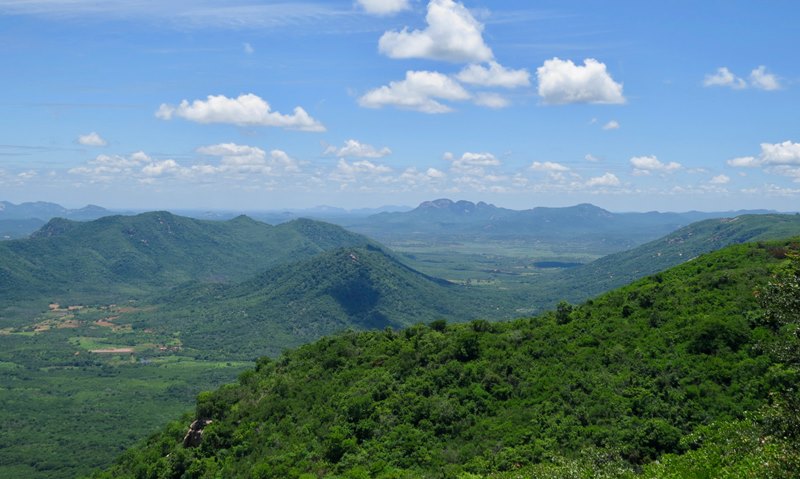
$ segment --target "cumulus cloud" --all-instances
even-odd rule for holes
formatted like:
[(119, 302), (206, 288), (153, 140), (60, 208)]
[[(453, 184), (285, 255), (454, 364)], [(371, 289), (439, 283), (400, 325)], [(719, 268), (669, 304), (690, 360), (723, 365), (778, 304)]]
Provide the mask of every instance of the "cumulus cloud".
[(769, 91), (773, 90), (777, 90), (781, 88), (778, 78), (773, 74), (766, 72), (766, 66), (760, 66), (751, 72), (750, 77), (751, 84), (756, 88)]
[(746, 88), (747, 84), (743, 79), (736, 76), (726, 67), (719, 67), (715, 73), (706, 75), (703, 84), (706, 87), (729, 87), (735, 89), (741, 89)]
[(409, 9), (410, 5), (408, 0), (357, 0), (357, 3), (368, 13), (378, 15), (390, 15)]
[(499, 109), (508, 107), (510, 104), (509, 100), (503, 96), (495, 93), (484, 92), (477, 94), (474, 98), (474, 102), (476, 105), (494, 109)]
[(218, 166), (200, 165), (194, 169), (202, 173), (223, 173), (277, 175), (288, 173), (295, 173), (300, 171), (299, 162), (291, 157), (285, 152), (281, 150), (272, 150), (268, 155), (266, 151), (260, 148), (246, 145), (240, 145), (233, 143), (224, 143), (197, 148), (197, 153), (208, 156), (219, 157), (220, 161)]
[(731, 180), (731, 178), (724, 174), (719, 174), (721, 175), (714, 176), (709, 182), (710, 184), (715, 185), (723, 185), (728, 184)]
[(796, 143), (789, 141), (775, 144), (765, 143), (761, 143), (761, 160), (764, 165), (800, 165), (800, 143)]
[(422, 30), (410, 30), (406, 28), (400, 31), (386, 31), (379, 40), (379, 51), (392, 58), (422, 58), (455, 62), (482, 62), (491, 60), (494, 56), (491, 50), (485, 43), (482, 36), (483, 25), (476, 20), (466, 7), (452, 0), (430, 0), (426, 17), (427, 27)]
[(296, 107), (292, 114), (283, 114), (271, 110), (270, 104), (255, 94), (244, 94), (234, 98), (229, 98), (223, 95), (209, 95), (206, 100), (195, 100), (189, 104), (189, 100), (184, 100), (178, 105), (161, 104), (155, 116), (166, 121), (176, 117), (199, 123), (219, 123), (232, 124), (240, 126), (267, 126), (315, 132), (325, 131), (325, 127), (318, 121), (313, 118), (301, 107)]
[(408, 71), (404, 80), (392, 82), (388, 85), (371, 90), (357, 100), (362, 107), (375, 108), (380, 108), (384, 106), (394, 106), (399, 108), (413, 110), (431, 114), (438, 113), (444, 113), (452, 111), (450, 107), (436, 100), (464, 101), (472, 96), (459, 84), (449, 77), (438, 72), (424, 71)]
[(67, 171), (71, 174), (89, 177), (93, 181), (105, 182), (117, 177), (124, 176), (131, 177), (139, 175), (143, 168), (153, 163), (153, 160), (143, 152), (139, 151), (129, 156), (111, 155), (99, 155), (82, 166), (76, 167)]
[(435, 168), (430, 168), (426, 169), (426, 174), (429, 178), (436, 179), (440, 179), (446, 177), (445, 173)]
[(445, 173), (434, 168), (429, 168), (425, 171), (420, 171), (415, 167), (409, 167), (401, 173), (397, 179), (401, 183), (409, 187), (415, 187), (423, 185), (428, 185), (438, 183), (446, 177)]
[(175, 161), (171, 159), (155, 161), (145, 165), (141, 170), (142, 174), (149, 177), (155, 177), (172, 174), (178, 174), (182, 172), (181, 166)]
[(750, 156), (735, 158), (727, 161), (728, 165), (733, 167), (746, 168), (783, 166), (800, 166), (800, 143), (785, 141), (777, 144), (765, 143), (760, 144), (761, 152), (758, 157)]
[(78, 138), (78, 143), (82, 145), (89, 146), (107, 146), (107, 141), (103, 138), (96, 132), (92, 132), (85, 135), (80, 135)]
[(330, 176), (334, 180), (345, 183), (351, 183), (356, 181), (361, 177), (374, 177), (390, 173), (393, 171), (390, 167), (372, 162), (368, 160), (360, 160), (350, 163), (344, 159), (340, 159), (335, 169)]
[(562, 60), (557, 57), (546, 61), (541, 67), (537, 68), (538, 88), (538, 93), (546, 104), (559, 104), (582, 103), (605, 104), (624, 104), (626, 100), (623, 94), (623, 85), (614, 81), (608, 72), (605, 64), (590, 58), (584, 60), (583, 66), (576, 65), (570, 60)]
[(593, 163), (601, 161), (601, 159), (591, 154), (586, 154), (584, 157), (585, 160)]
[(334, 146), (330, 146), (325, 149), (324, 154), (329, 155), (334, 155), (340, 157), (373, 158), (381, 158), (389, 155), (393, 152), (387, 147), (377, 149), (371, 145), (362, 143), (353, 139), (345, 140), (344, 146), (340, 148)]
[(620, 128), (620, 124), (616, 120), (612, 120), (608, 122), (601, 128), (604, 130), (616, 130)]
[(486, 87), (491, 87), (514, 88), (530, 85), (530, 73), (525, 69), (513, 70), (504, 67), (495, 61), (488, 62), (488, 68), (478, 64), (471, 64), (460, 71), (455, 77), (460, 81), (468, 84)]
[(530, 169), (535, 171), (558, 172), (564, 172), (569, 171), (569, 168), (561, 164), (554, 162), (541, 162), (535, 161), (531, 164)]
[(631, 158), (629, 163), (633, 166), (634, 170), (633, 174), (638, 176), (649, 175), (653, 172), (669, 173), (681, 169), (682, 165), (676, 162), (663, 163), (658, 160), (656, 156), (641, 156)]
[(451, 168), (458, 173), (479, 174), (483, 174), (485, 167), (501, 166), (501, 162), (493, 154), (486, 152), (472, 153), (474, 152), (465, 152), (460, 158), (456, 158), (452, 160)]
[[(721, 67), (713, 74), (706, 75), (703, 84), (707, 87), (727, 87), (738, 90), (748, 88), (748, 82), (732, 73), (727, 67)], [(765, 66), (761, 65), (750, 72), (749, 79), (749, 85), (755, 88), (770, 91), (781, 89), (781, 83), (777, 76), (771, 73), (767, 73)]]
[(591, 187), (614, 187), (618, 186), (622, 183), (617, 176), (609, 172), (607, 172), (601, 176), (597, 177), (593, 177), (586, 181), (586, 186)]
[(727, 163), (729, 166), (743, 168), (756, 168), (762, 165), (761, 164), (760, 160), (751, 156), (746, 157), (740, 157), (728, 160)]

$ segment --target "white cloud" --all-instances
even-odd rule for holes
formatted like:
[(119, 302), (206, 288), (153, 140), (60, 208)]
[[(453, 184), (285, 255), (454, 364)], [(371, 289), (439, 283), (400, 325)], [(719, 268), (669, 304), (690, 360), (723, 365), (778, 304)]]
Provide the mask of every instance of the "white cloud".
[(28, 171), (24, 171), (17, 174), (17, 179), (21, 180), (22, 181), (29, 180), (34, 178), (39, 174), (34, 170), (26, 170)]
[(378, 15), (391, 15), (409, 9), (410, 7), (408, 0), (357, 0), (357, 3), (368, 13)]
[(732, 180), (727, 175), (721, 174), (719, 175), (714, 177), (710, 180), (710, 184), (715, 185), (723, 185), (727, 184)]
[(748, 168), (752, 168), (759, 167), (761, 164), (760, 160), (751, 156), (746, 157), (740, 157), (729, 160), (727, 162), (728, 165), (733, 167)]
[(736, 76), (726, 67), (721, 67), (713, 74), (706, 75), (703, 84), (706, 87), (716, 87), (714, 86), (729, 87), (735, 89), (744, 89), (747, 85), (743, 79)]
[(781, 87), (779, 80), (775, 75), (766, 72), (766, 67), (762, 65), (751, 71), (750, 78), (751, 85), (756, 88), (771, 91), (780, 89)]
[(387, 147), (384, 147), (379, 150), (371, 145), (362, 143), (354, 139), (350, 139), (345, 141), (344, 147), (338, 148), (334, 146), (330, 146), (325, 149), (324, 154), (331, 154), (340, 157), (375, 158), (381, 158), (389, 155), (393, 152)]
[(612, 173), (607, 172), (603, 175), (598, 177), (593, 177), (586, 181), (586, 186), (591, 187), (596, 187), (601, 186), (610, 187), (619, 186), (621, 183), (618, 177)]
[(461, 173), (466, 173), (483, 174), (483, 168), (487, 167), (500, 166), (501, 162), (493, 154), (486, 152), (475, 153), (471, 152), (466, 152), (459, 158), (453, 159), (451, 166), (454, 171)]
[(386, 31), (379, 40), (379, 51), (392, 58), (423, 58), (455, 62), (483, 62), (493, 59), (493, 52), (484, 42), (482, 35), (483, 27), (462, 4), (451, 0), (430, 0), (426, 17), (427, 27), (423, 30), (409, 31), (407, 27), (401, 31)]
[(576, 65), (570, 60), (562, 60), (557, 57), (544, 62), (543, 66), (537, 68), (538, 85), (538, 93), (545, 103), (552, 104), (586, 103), (605, 104), (622, 104), (626, 101), (623, 95), (623, 85), (614, 81), (607, 71), (605, 64), (591, 58), (585, 59), (583, 67)]
[(182, 169), (180, 165), (175, 161), (171, 159), (166, 159), (168, 160), (155, 161), (144, 166), (141, 170), (142, 174), (149, 177), (156, 177), (171, 174), (181, 173)]
[(398, 181), (408, 186), (413, 187), (434, 183), (438, 183), (446, 177), (445, 173), (434, 168), (429, 168), (423, 172), (419, 171), (416, 167), (408, 167), (397, 179)]
[(243, 52), (249, 55), (253, 54), (255, 51), (254, 47), (248, 42), (244, 42), (246, 43), (243, 43)]
[(763, 167), (782, 174), (787, 171), (786, 167), (800, 166), (800, 143), (785, 141), (781, 143), (763, 143), (760, 146), (762, 151), (758, 157), (749, 156), (736, 158), (726, 161), (729, 166), (741, 168), (750, 168)]
[(524, 69), (515, 70), (507, 69), (495, 61), (489, 61), (489, 68), (476, 64), (472, 64), (466, 67), (455, 76), (460, 81), (468, 84), (489, 87), (516, 88), (530, 85), (530, 75), (528, 71)]
[[(707, 87), (713, 87), (717, 86), (724, 87), (729, 87), (733, 89), (743, 89), (747, 88), (748, 84), (744, 79), (737, 76), (726, 67), (721, 67), (713, 74), (706, 75), (703, 85)], [(750, 86), (759, 89), (770, 91), (777, 90), (781, 88), (780, 82), (777, 76), (771, 73), (767, 73), (765, 66), (761, 65), (751, 71), (749, 76)]]
[(761, 155), (761, 160), (764, 165), (800, 165), (800, 143), (786, 141), (778, 144), (763, 143), (760, 145), (762, 150)]
[(224, 143), (197, 148), (197, 153), (220, 158), (219, 166), (203, 165), (194, 166), (194, 172), (205, 174), (214, 173), (249, 174), (259, 174), (275, 176), (287, 173), (295, 173), (300, 171), (299, 163), (282, 150), (272, 150), (269, 155), (262, 148), (232, 143)]
[(118, 177), (134, 177), (138, 176), (142, 173), (142, 169), (154, 163), (153, 159), (143, 152), (139, 151), (134, 153), (128, 157), (116, 155), (112, 156), (108, 155), (99, 155), (94, 159), (89, 161), (84, 165), (70, 169), (67, 173), (87, 177), (93, 181), (106, 182)]
[(178, 106), (162, 104), (156, 113), (156, 117), (167, 120), (178, 117), (191, 121), (201, 123), (223, 123), (244, 126), (268, 126), (315, 132), (325, 131), (325, 127), (321, 123), (314, 119), (301, 107), (296, 107), (291, 115), (286, 115), (273, 111), (268, 103), (257, 95), (251, 94), (243, 94), (236, 98), (229, 98), (223, 95), (209, 95), (206, 100), (196, 100), (191, 103), (184, 99)]
[(620, 124), (616, 120), (612, 120), (608, 122), (601, 128), (604, 130), (616, 130), (620, 128)]
[(597, 162), (601, 161), (601, 159), (591, 154), (586, 154), (584, 157), (585, 160), (589, 162)]
[(474, 98), (474, 102), (476, 105), (494, 109), (499, 109), (508, 107), (510, 104), (509, 100), (500, 94), (484, 92), (477, 94)]
[(682, 168), (682, 165), (676, 162), (664, 163), (658, 160), (656, 156), (641, 156), (631, 158), (629, 163), (633, 166), (634, 170), (633, 174), (639, 176), (651, 174), (653, 172), (669, 173)]
[(90, 133), (85, 135), (80, 135), (78, 138), (78, 143), (82, 145), (89, 146), (107, 146), (107, 141), (101, 137), (98, 133), (94, 132)]
[(426, 175), (431, 178), (434, 179), (440, 179), (446, 177), (445, 173), (435, 168), (428, 168), (426, 171)]
[(393, 171), (390, 167), (372, 162), (368, 160), (360, 160), (350, 163), (344, 159), (340, 159), (335, 170), (331, 174), (331, 178), (337, 181), (344, 182), (355, 182), (360, 176), (374, 177), (390, 173)]
[(561, 164), (553, 162), (540, 162), (536, 161), (531, 164), (530, 169), (536, 171), (559, 172), (564, 172), (569, 171), (569, 168)]
[(431, 114), (436, 113), (445, 113), (453, 110), (449, 107), (441, 103), (436, 99), (456, 101), (468, 100), (472, 96), (459, 84), (447, 76), (437, 72), (423, 71), (408, 71), (404, 80), (390, 82), (389, 86), (384, 86), (371, 90), (357, 100), (362, 107), (375, 108), (380, 108), (388, 105), (400, 108), (413, 110)]

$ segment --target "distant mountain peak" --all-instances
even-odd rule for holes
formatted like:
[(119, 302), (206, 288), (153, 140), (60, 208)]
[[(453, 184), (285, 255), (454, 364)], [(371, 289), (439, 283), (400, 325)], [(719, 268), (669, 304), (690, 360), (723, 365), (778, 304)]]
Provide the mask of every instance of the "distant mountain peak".
[(438, 199), (437, 200), (427, 201), (422, 202), (416, 209), (440, 209), (449, 208), (455, 204), (452, 200), (446, 198)]
[(435, 200), (422, 202), (413, 212), (445, 212), (460, 215), (469, 215), (477, 211), (492, 211), (498, 209), (494, 205), (486, 203), (482, 201), (475, 203), (465, 200), (455, 201), (445, 198)]

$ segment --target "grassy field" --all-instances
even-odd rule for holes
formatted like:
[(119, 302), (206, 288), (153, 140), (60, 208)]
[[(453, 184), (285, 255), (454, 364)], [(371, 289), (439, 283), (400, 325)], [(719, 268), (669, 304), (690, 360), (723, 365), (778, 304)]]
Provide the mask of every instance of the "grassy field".
[(587, 263), (599, 258), (600, 254), (587, 251), (572, 251), (556, 245), (516, 240), (494, 240), (483, 242), (473, 242), (467, 241), (447, 242), (399, 241), (390, 244), (391, 248), (402, 255), (409, 265), (427, 274), (457, 282), (462, 282), (475, 285), (510, 287), (516, 284), (528, 284), (539, 281), (561, 268), (548, 267), (547, 263), (562, 263), (566, 266)]

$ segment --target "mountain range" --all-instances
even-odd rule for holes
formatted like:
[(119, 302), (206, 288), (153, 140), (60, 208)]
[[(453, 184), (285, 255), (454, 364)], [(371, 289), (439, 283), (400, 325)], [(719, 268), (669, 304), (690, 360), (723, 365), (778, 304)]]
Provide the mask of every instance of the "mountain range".
[[(542, 317), (572, 324), (577, 336), (564, 343), (557, 330), (510, 329), (508, 339), (523, 344), (531, 334), (548, 334), (548, 340), (580, 356), (583, 343), (591, 345), (606, 326), (626, 332), (622, 320), (593, 323), (591, 335), (581, 328), (589, 317), (614, 318), (613, 314), (643, 315), (652, 329), (666, 321), (666, 309), (656, 314), (649, 309), (654, 301), (671, 309), (690, 292), (675, 293), (686, 284), (711, 294), (736, 282), (719, 269), (721, 263), (694, 257), (724, 245), (800, 234), (800, 215), (753, 215), (697, 222), (660, 240), (598, 262), (537, 276), (513, 290), (497, 284), (455, 284), (416, 271), (399, 255), (374, 241), (337, 226), (307, 219), (271, 226), (243, 216), (226, 221), (203, 221), (158, 211), (134, 216), (110, 216), (87, 222), (53, 219), (28, 239), (0, 242), (0, 341), (3, 345), (0, 372), (4, 379), (0, 397), (9, 408), (0, 419), (15, 422), (15, 433), (0, 433), (0, 459), (12, 466), (4, 471), (39, 477), (74, 477), (69, 471), (86, 470), (86, 462), (43, 435), (43, 430), (58, 431), (59, 441), (70, 434), (66, 424), (84, 424), (93, 432), (80, 442), (81, 458), (89, 444), (109, 444), (106, 421), (91, 412), (100, 406), (122, 422), (139, 421), (122, 443), (127, 445), (163, 420), (164, 411), (184, 408), (199, 388), (213, 386), (241, 371), (242, 363), (263, 354), (275, 358), (288, 349), (340, 331), (378, 330), (399, 340), (395, 331), (421, 331), (419, 324), (429, 323), (433, 332), (453, 331), (445, 343), (429, 343), (448, 352), (447, 363), (472, 356), (476, 343), (461, 339), (466, 332), (485, 333), (496, 328), (487, 322), (517, 317), (524, 312), (541, 312), (565, 299), (577, 304), (626, 280), (650, 275), (645, 289), (615, 294), (603, 313), (564, 304)], [(681, 322), (669, 337), (709, 337), (712, 344), (733, 344), (742, 352), (740, 323), (732, 329), (715, 322), (696, 331)], [(417, 371), (414, 361), (439, 361), (399, 341), (398, 350), (368, 359), (378, 365), (387, 358), (407, 358), (386, 374)], [(46, 419), (31, 411), (44, 411), (64, 394), (68, 383), (70, 398), (91, 399), (92, 407), (65, 417), (59, 412)], [(756, 244), (724, 258), (741, 260), (778, 258), (784, 245)], [(485, 370), (460, 372), (464, 388), (476, 390), (477, 380), (488, 394), (495, 381)], [(682, 262), (683, 273), (666, 289), (659, 286), (666, 276), (655, 273)], [(753, 282), (768, 273), (755, 262), (743, 264)], [(675, 430), (649, 421), (642, 428), (675, 437)], [(349, 351), (325, 363), (349, 368)], [(761, 396), (735, 396), (735, 400), (755, 407)], [(22, 464), (30, 448), (42, 450), (38, 460)], [(137, 408), (126, 408), (126, 393), (137, 396)], [(98, 454), (91, 464), (106, 464), (111, 454)], [(603, 349), (602, 358), (614, 358), (623, 352)], [(52, 311), (41, 313), (52, 302), (78, 307), (74, 310), (55, 304)], [(591, 434), (591, 429), (563, 431), (567, 435)], [(555, 406), (540, 410), (542, 418), (559, 410)], [(419, 347), (438, 337), (423, 333)], [(591, 207), (578, 215), (603, 216)], [(724, 417), (742, 409), (716, 409)], [(109, 380), (121, 393), (109, 397)], [(606, 339), (611, 346), (630, 337)], [(473, 320), (467, 329), (450, 325)], [(737, 287), (737, 294), (746, 296), (748, 286)], [(584, 422), (581, 415), (562, 420)], [(117, 351), (108, 357), (94, 351)], [(529, 351), (531, 359), (541, 358), (540, 353)], [(625, 453), (641, 455), (647, 448)], [(155, 408), (160, 412), (140, 417)]]
[(277, 264), (287, 263), (311, 257), (323, 251), (346, 246), (362, 246), (372, 243), (366, 238), (333, 225), (307, 220), (297, 220), (274, 227), (243, 216), (224, 222), (206, 221), (177, 216), (167, 212), (152, 212), (133, 216), (108, 216), (90, 222), (79, 222), (58, 218), (51, 220), (28, 239), (0, 242), (0, 288), (3, 292), (0, 300), (37, 298), (45, 295), (58, 296), (131, 294), (136, 295), (172, 287), (186, 281), (228, 281), (243, 280)]
[(350, 229), (379, 240), (393, 242), (406, 239), (440, 240), (477, 239), (523, 239), (546, 242), (552, 244), (567, 244), (572, 249), (579, 247), (589, 248), (603, 254), (625, 250), (658, 238), (688, 224), (705, 219), (739, 216), (745, 214), (763, 214), (772, 212), (764, 210), (756, 210), (729, 212), (705, 212), (665, 213), (657, 212), (635, 213), (614, 213), (590, 204), (583, 204), (567, 207), (537, 207), (525, 210), (511, 210), (482, 202), (454, 201), (447, 199), (422, 202), (416, 209), (406, 212), (386, 212), (343, 224)]
[(69, 209), (54, 203), (44, 202), (30, 202), (15, 204), (5, 201), (0, 201), (0, 240), (22, 238), (27, 236), (38, 229), (51, 219), (59, 217), (79, 221), (94, 220), (112, 213), (101, 207), (94, 205), (88, 205), (79, 209)]

